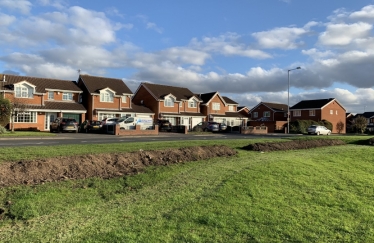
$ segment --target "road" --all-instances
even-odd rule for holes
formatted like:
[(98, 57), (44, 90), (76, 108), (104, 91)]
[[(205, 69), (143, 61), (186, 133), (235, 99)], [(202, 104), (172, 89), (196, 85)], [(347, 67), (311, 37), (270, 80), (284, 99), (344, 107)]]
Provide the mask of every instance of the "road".
[(220, 134), (213, 134), (209, 133), (205, 134), (189, 134), (167, 133), (161, 133), (155, 136), (118, 136), (102, 134), (60, 133), (53, 137), (20, 137), (0, 138), (0, 147), (8, 147), (31, 146), (40, 146), (63, 145), (92, 144), (121, 143), (156, 141), (173, 141), (210, 140), (241, 139), (249, 139), (269, 137), (276, 137), (278, 138), (291, 136), (293, 135), (281, 134), (251, 135), (246, 135), (234, 133)]

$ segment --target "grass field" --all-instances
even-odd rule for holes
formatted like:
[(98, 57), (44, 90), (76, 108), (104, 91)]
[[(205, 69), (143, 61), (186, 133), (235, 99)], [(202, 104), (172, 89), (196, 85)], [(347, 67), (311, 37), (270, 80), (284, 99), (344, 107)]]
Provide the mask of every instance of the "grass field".
[[(21, 186), (0, 189), (0, 208), (5, 211), (0, 217), (0, 242), (374, 242), (374, 162), (374, 147), (356, 145), (362, 137), (345, 138), (353, 144), (305, 150), (264, 153), (240, 150), (239, 148), (257, 140), (233, 140), (200, 142), (204, 145), (224, 144), (238, 149), (238, 155), (230, 158), (220, 158), (164, 167), (149, 168), (145, 173), (126, 177), (107, 180), (95, 179), (49, 183), (37, 186)], [(109, 150), (132, 151), (140, 149), (161, 149), (167, 147), (192, 146), (194, 142), (185, 142), (159, 143), (141, 143), (110, 146)], [(22, 148), (28, 151), (35, 157), (63, 155), (70, 153), (65, 145), (57, 147), (44, 147), (46, 151), (40, 152), (41, 148)], [(0, 148), (1, 161), (9, 161), (21, 158), (27, 154), (13, 148), (14, 157), (10, 148)], [(87, 152), (92, 153), (108, 149), (108, 145), (94, 145), (94, 149), (82, 145), (72, 149), (74, 154)]]

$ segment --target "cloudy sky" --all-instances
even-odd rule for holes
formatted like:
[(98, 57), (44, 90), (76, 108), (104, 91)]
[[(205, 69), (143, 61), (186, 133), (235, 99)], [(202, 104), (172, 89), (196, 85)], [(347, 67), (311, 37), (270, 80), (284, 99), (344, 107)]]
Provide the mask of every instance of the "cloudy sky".
[[(374, 0), (232, 0), (228, 1), (206, 0), (177, 1), (173, 0), (120, 0), (0, 0), (0, 72), (12, 74), (73, 80), (77, 79), (79, 69), (82, 73), (123, 79), (134, 93), (140, 82), (147, 82), (186, 87), (197, 93), (217, 91), (250, 108), (262, 101), (287, 104), (288, 88), (288, 72), (290, 76), (290, 106), (303, 99), (336, 98), (350, 112), (374, 111)], [(302, 69), (288, 71), (297, 67)]]

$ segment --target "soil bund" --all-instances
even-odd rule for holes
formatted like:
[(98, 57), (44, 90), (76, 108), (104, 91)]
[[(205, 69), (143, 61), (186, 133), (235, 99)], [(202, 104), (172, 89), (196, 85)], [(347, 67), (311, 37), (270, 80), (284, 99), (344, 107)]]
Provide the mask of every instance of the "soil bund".
[(233, 149), (226, 146), (217, 146), (209, 146), (189, 147), (177, 149), (172, 149), (149, 151), (140, 150), (136, 152), (124, 153), (91, 154), (87, 155), (59, 157), (13, 162), (7, 162), (0, 164), (0, 187), (4, 187), (23, 184), (27, 184), (32, 185), (47, 182), (91, 178), (91, 177), (110, 178), (140, 173), (148, 166), (167, 165), (207, 159), (218, 157), (226, 157), (235, 155), (237, 152)]
[(314, 140), (300, 140), (281, 142), (261, 143), (257, 143), (251, 144), (242, 148), (242, 149), (249, 150), (265, 152), (274, 151), (292, 150), (303, 149), (307, 149), (319, 147), (328, 146), (342, 145), (346, 144), (344, 141), (336, 139), (318, 139)]

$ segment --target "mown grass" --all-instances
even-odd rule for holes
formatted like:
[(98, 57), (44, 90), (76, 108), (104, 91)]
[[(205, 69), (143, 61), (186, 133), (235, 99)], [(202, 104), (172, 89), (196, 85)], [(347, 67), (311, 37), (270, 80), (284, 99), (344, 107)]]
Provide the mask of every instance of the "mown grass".
[[(229, 158), (219, 158), (164, 167), (149, 168), (145, 173), (127, 177), (105, 180), (94, 178), (86, 180), (51, 183), (32, 187), (20, 186), (0, 189), (0, 208), (6, 211), (0, 221), (0, 242), (374, 242), (374, 203), (374, 166), (373, 162), (374, 150), (370, 146), (348, 145), (305, 150), (264, 153), (240, 150), (237, 156)], [(250, 142), (246, 141), (226, 141), (228, 145), (238, 148)], [(152, 144), (147, 143), (147, 147), (162, 148), (164, 143)], [(136, 150), (141, 145), (137, 144), (126, 148)]]
[(48, 132), (32, 131), (15, 131), (13, 132), (9, 131), (5, 133), (0, 133), (0, 138), (21, 137), (46, 137), (48, 136), (52, 137), (57, 135)]

